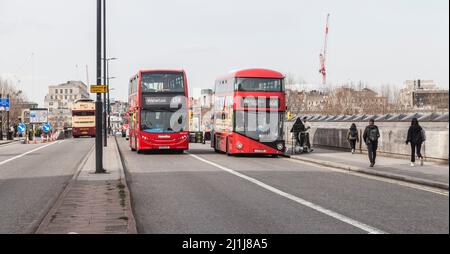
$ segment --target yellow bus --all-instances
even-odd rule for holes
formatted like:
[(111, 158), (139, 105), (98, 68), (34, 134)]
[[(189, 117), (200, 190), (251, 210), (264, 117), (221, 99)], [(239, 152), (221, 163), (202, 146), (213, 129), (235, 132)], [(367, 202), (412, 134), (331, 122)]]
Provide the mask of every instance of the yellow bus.
[(86, 136), (95, 137), (96, 133), (95, 122), (95, 102), (90, 99), (81, 99), (76, 101), (75, 101), (72, 107), (72, 132), (74, 138), (78, 138), (82, 136)]

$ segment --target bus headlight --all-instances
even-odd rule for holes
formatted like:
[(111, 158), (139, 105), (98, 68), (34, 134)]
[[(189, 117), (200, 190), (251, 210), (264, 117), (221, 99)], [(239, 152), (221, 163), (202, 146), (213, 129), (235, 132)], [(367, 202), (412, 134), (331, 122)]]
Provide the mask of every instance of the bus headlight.
[(243, 148), (243, 144), (241, 142), (237, 142), (236, 147), (239, 151), (240, 150)]
[(280, 143), (278, 145), (277, 143), (277, 148), (280, 152), (281, 151), (284, 149), (284, 144)]

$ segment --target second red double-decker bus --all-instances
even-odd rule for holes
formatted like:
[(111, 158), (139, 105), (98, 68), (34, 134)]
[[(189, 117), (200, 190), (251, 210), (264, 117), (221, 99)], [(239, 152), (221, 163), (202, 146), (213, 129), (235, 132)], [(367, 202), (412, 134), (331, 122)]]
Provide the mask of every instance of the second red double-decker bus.
[(188, 84), (186, 75), (183, 70), (149, 70), (140, 72), (131, 78), (129, 88), (129, 142), (130, 148), (134, 151), (140, 152), (146, 150), (174, 150), (181, 153), (189, 148), (188, 111)]
[(224, 152), (228, 154), (255, 154), (284, 155), (285, 147), (283, 125), (286, 108), (284, 80), (284, 75), (276, 71), (264, 69), (249, 69), (233, 72), (228, 75), (217, 80), (215, 86), (214, 124), (211, 145), (217, 152)]

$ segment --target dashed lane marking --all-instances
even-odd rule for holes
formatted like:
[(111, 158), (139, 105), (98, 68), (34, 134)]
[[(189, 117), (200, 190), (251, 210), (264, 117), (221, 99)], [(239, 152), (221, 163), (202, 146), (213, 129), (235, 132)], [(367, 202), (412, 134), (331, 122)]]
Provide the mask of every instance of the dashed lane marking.
[(58, 143), (51, 143), (37, 148), (24, 153), (11, 158), (0, 162), (0, 165), (3, 165), (7, 163), (20, 158), (27, 155), (42, 149), (50, 146), (56, 144), (60, 144)]
[(236, 176), (246, 180), (274, 193), (298, 203), (302, 205), (310, 208), (321, 213), (329, 216), (347, 224), (351, 225), (364, 231), (371, 234), (386, 234), (386, 232), (360, 222), (335, 212), (293, 195), (282, 191), (276, 188), (266, 184), (260, 181), (245, 175), (233, 170), (210, 161), (202, 158), (198, 156), (188, 153), (191, 156), (203, 162), (213, 166)]

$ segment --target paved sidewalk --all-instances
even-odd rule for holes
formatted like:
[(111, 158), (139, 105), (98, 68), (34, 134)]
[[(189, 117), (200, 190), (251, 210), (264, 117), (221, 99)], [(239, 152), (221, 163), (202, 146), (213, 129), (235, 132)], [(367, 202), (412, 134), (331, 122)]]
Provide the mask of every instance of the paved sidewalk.
[(95, 170), (95, 149), (92, 149), (85, 163), (81, 165), (79, 173), (70, 184), (41, 224), (37, 232), (41, 234), (65, 234), (69, 233), (86, 234), (133, 234), (137, 233), (134, 218), (132, 214), (130, 202), (130, 194), (125, 182), (123, 167), (115, 138), (112, 137), (108, 139), (108, 147), (104, 148), (104, 167), (108, 172), (105, 174), (94, 174)]
[(377, 159), (377, 163), (374, 168), (370, 168), (367, 155), (357, 153), (352, 155), (351, 152), (348, 152), (340, 150), (334, 150), (319, 148), (314, 148), (313, 152), (309, 154), (295, 155), (290, 158), (337, 168), (390, 178), (444, 189), (448, 190), (449, 180), (449, 169), (448, 165), (439, 164), (431, 162), (425, 162), (424, 166), (420, 166), (420, 161), (417, 161), (415, 167), (411, 167), (409, 160), (378, 156)]
[(14, 140), (0, 140), (0, 145), (5, 145), (11, 143), (19, 141), (16, 139)]

